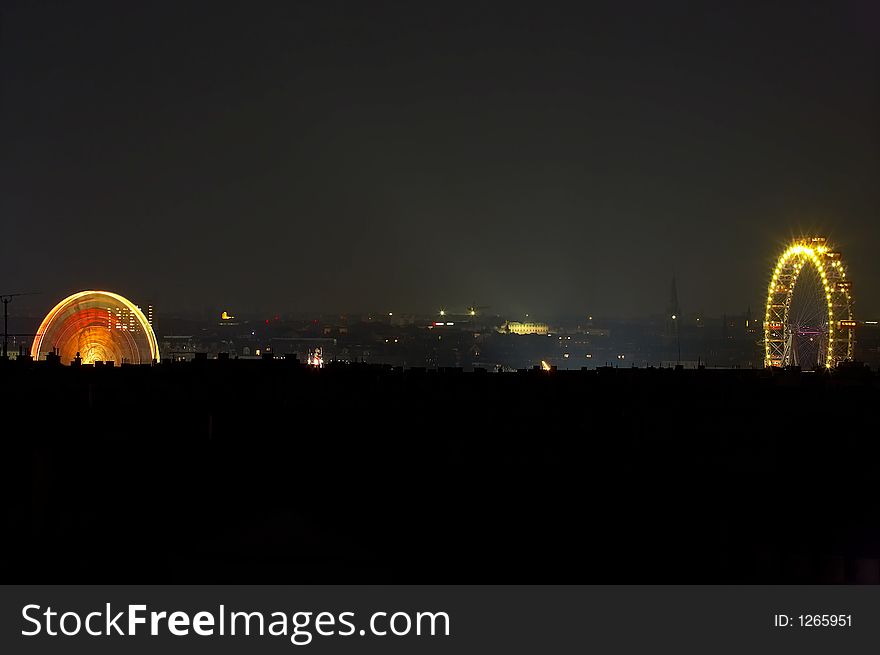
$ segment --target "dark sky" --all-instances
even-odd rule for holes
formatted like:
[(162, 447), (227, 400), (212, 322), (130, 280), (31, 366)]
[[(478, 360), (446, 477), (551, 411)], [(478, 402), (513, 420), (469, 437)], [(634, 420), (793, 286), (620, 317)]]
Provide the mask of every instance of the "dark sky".
[(863, 2), (526, 2), (238, 2), (4, 2), (0, 7), (0, 211), (3, 229), (2, 290), (42, 290), (37, 308), (81, 288), (107, 288), (170, 310), (215, 306), (266, 311), (426, 311), (475, 303), (510, 312), (644, 315), (664, 311), (674, 269), (684, 309), (719, 314), (761, 304), (773, 255), (792, 234), (820, 230), (837, 241), (850, 265), (860, 319), (880, 312), (880, 3)]

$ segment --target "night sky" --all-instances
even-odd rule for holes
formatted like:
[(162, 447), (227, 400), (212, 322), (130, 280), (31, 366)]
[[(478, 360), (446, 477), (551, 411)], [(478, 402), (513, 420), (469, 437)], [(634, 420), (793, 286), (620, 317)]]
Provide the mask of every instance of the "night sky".
[(774, 253), (795, 233), (818, 231), (836, 240), (849, 263), (859, 319), (880, 316), (880, 5), (876, 2), (541, 2), (238, 2), (1, 2), (0, 11), (0, 214), (3, 231), (0, 291), (43, 291), (21, 306), (44, 310), (69, 291), (104, 287), (171, 312), (221, 306), (244, 312), (428, 311), (479, 304), (504, 313), (646, 315), (664, 311), (674, 270), (684, 310), (719, 314), (760, 308)]

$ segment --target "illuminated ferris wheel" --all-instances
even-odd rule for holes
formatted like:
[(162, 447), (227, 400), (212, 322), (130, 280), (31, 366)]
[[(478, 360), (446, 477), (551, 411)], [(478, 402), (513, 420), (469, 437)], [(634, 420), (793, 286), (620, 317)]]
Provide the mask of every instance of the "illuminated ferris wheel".
[(119, 363), (146, 364), (159, 361), (158, 344), (151, 324), (138, 307), (121, 295), (105, 291), (82, 291), (69, 296), (58, 303), (45, 317), (32, 344), (31, 355), (36, 360), (44, 358), (48, 353), (55, 353), (63, 363), (69, 363), (78, 358), (83, 364), (111, 361)]
[(799, 366), (805, 368), (821, 367), (832, 368), (843, 362), (853, 360), (855, 322), (852, 311), (852, 283), (847, 277), (846, 268), (839, 251), (833, 250), (822, 236), (796, 240), (780, 256), (774, 268), (768, 290), (764, 329), (765, 367)]

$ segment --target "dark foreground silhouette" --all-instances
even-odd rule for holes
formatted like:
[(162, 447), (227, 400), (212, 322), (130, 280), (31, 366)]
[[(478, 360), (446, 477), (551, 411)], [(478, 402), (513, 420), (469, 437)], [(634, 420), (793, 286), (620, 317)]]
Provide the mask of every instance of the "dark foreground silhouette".
[(824, 373), (649, 369), (502, 373), (401, 370), (355, 365), (310, 369), (291, 361), (226, 360), (139, 367), (68, 367), (46, 363), (0, 362), (0, 389), (3, 399), (3, 534), (9, 553), (2, 561), (2, 582), (157, 583), (579, 583), (880, 582), (880, 486), (877, 427), (878, 376), (863, 368)]

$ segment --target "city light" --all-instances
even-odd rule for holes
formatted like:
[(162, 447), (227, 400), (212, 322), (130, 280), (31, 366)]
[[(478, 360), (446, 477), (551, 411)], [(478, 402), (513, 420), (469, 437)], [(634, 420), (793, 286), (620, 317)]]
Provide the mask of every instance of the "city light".
[(309, 366), (317, 368), (324, 368), (323, 350), (319, 347), (314, 349), (314, 351), (309, 351), (307, 361)]

